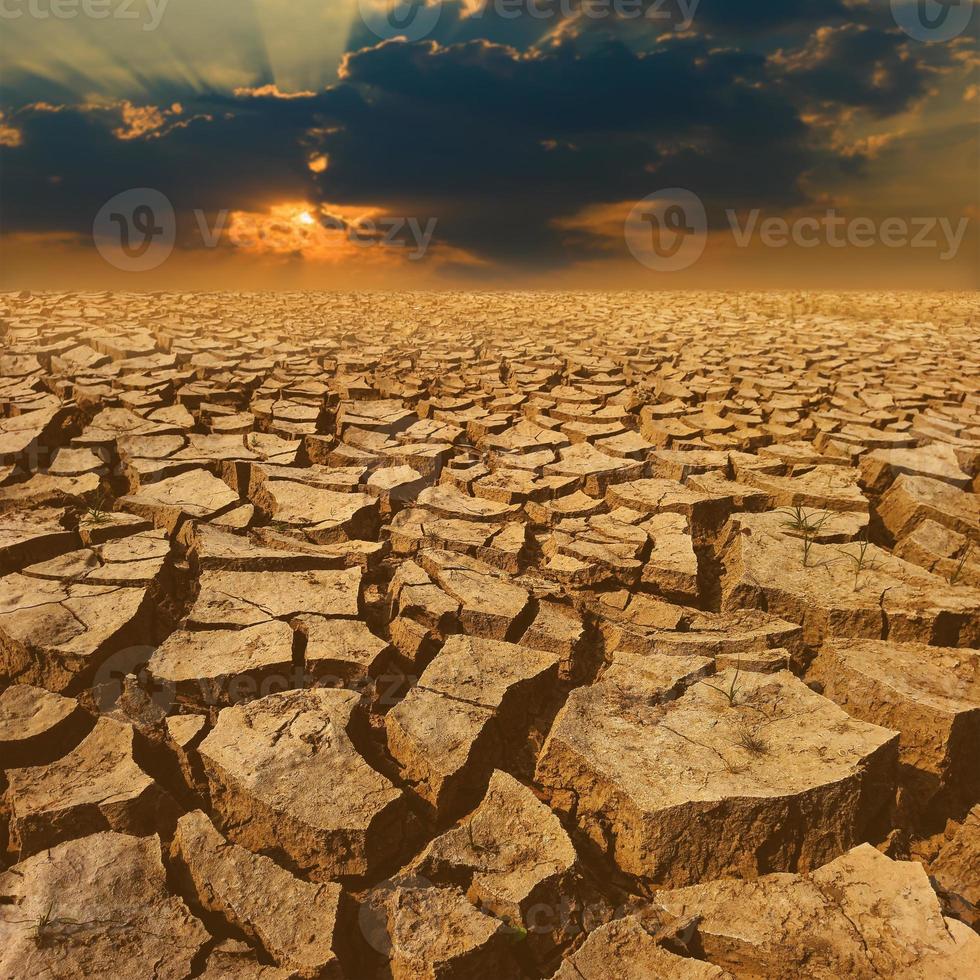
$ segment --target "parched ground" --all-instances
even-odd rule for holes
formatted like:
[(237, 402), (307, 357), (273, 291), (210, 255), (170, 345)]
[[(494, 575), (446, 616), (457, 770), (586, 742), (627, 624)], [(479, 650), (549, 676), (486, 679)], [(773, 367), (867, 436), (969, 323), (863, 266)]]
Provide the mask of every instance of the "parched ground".
[(976, 294), (5, 294), (0, 306), (0, 977), (262, 978), (371, 980), (972, 977), (980, 960), (980, 304)]

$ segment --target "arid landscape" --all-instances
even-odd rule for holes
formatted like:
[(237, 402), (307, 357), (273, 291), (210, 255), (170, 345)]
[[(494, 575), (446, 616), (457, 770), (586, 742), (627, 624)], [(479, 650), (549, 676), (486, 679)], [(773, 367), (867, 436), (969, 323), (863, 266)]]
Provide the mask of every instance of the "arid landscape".
[(0, 308), (0, 980), (85, 977), (399, 980), (689, 978), (957, 978), (980, 977), (980, 300), (976, 293), (6, 293)]

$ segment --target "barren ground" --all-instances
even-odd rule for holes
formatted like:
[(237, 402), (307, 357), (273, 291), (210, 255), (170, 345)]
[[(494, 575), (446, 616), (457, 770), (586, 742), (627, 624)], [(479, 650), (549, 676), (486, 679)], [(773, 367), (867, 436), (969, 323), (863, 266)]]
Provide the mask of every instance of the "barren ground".
[(0, 978), (467, 978), (972, 977), (980, 960), (980, 302), (974, 294), (59, 294), (0, 294)]

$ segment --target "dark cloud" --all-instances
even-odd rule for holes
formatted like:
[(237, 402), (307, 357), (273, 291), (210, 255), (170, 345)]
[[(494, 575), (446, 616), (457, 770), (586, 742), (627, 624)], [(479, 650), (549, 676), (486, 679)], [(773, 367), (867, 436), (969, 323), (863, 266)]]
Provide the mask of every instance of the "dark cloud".
[(822, 28), (799, 50), (779, 57), (778, 67), (786, 82), (799, 96), (808, 100), (864, 109), (879, 115), (893, 114), (904, 109), (915, 99), (924, 95), (930, 83), (929, 69), (916, 55), (915, 49), (921, 47), (893, 29), (886, 31), (861, 25), (850, 24), (832, 28)]
[[(467, 10), (461, 0), (444, 0), (439, 5), (438, 18), (426, 38), (442, 45), (450, 45), (475, 40), (483, 40), (524, 50), (537, 43), (556, 27), (565, 12), (573, 8), (572, 4), (580, 0), (520, 0), (525, 11), (515, 18), (507, 14), (518, 0), (504, 0), (504, 7), (496, 0), (476, 0), (471, 11)], [(353, 52), (376, 46), (382, 39), (366, 25), (361, 18), (354, 18), (346, 47), (348, 51)], [(540, 11), (548, 16), (531, 16), (527, 11)]]
[(850, 18), (861, 12), (862, 4), (850, 4), (842, 0), (744, 0), (740, 3), (729, 0), (700, 0), (696, 16), (697, 24), (716, 32), (747, 32), (766, 31), (813, 25), (824, 25), (843, 18)]
[[(407, 204), (425, 203), (440, 219), (440, 233), (457, 245), (498, 258), (551, 260), (562, 258), (565, 238), (552, 223), (591, 205), (643, 196), (672, 182), (730, 206), (759, 199), (784, 203), (800, 199), (797, 182), (808, 161), (801, 147), (808, 133), (792, 107), (764, 86), (763, 58), (710, 46), (697, 38), (678, 38), (640, 55), (614, 42), (583, 54), (571, 41), (529, 54), (480, 41), (444, 48), (432, 42), (388, 43), (349, 56), (344, 84), (368, 91), (364, 116), (347, 117), (342, 128), (323, 139), (332, 164), (319, 181), (328, 200), (399, 198)], [(745, 165), (730, 166), (732, 154), (744, 154)]]
[(67, 107), (57, 110), (28, 107), (6, 119), (22, 132), (22, 146), (2, 150), (4, 231), (88, 231), (102, 203), (124, 190), (141, 187), (156, 188), (168, 196), (178, 210), (262, 207), (288, 197), (302, 197), (312, 189), (300, 144), (311, 121), (309, 111), (300, 113), (256, 99), (257, 105), (237, 103), (233, 112), (227, 99), (185, 105), (186, 124), (171, 127), (162, 135), (150, 134), (144, 138), (121, 140), (112, 134), (121, 122), (120, 110)]

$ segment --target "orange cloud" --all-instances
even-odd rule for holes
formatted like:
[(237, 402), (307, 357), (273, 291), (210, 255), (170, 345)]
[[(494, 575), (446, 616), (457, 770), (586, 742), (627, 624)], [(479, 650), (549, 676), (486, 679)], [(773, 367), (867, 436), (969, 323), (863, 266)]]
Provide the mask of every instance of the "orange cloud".
[(128, 101), (124, 101), (120, 107), (122, 118), (122, 125), (113, 130), (113, 135), (122, 140), (132, 140), (160, 130), (164, 127), (166, 120), (165, 113), (155, 106), (137, 106)]
[(238, 97), (269, 97), (285, 100), (314, 97), (316, 93), (312, 91), (285, 92), (279, 89), (278, 85), (271, 83), (257, 87), (241, 86), (234, 89), (234, 95)]
[(0, 146), (15, 147), (20, 146), (23, 141), (22, 133), (14, 127), (5, 124), (3, 112), (0, 112)]
[(272, 206), (265, 212), (234, 210), (228, 217), (223, 238), (236, 251), (244, 255), (285, 259), (297, 259), (325, 265), (348, 265), (353, 268), (376, 267), (418, 267), (424, 257), (426, 267), (434, 268), (446, 263), (476, 267), (487, 263), (462, 249), (437, 242), (434, 237), (438, 219), (422, 217), (404, 218), (392, 215), (379, 207), (356, 208), (325, 204), (319, 206), (302, 201), (291, 201)]
[[(226, 229), (226, 238), (235, 248), (246, 254), (301, 258), (314, 261), (332, 263), (347, 261), (369, 252), (385, 252), (381, 249), (363, 249), (351, 243), (345, 227), (355, 226), (366, 219), (371, 221), (382, 213), (380, 209), (370, 209), (363, 211), (333, 207), (322, 211), (315, 206), (301, 201), (273, 205), (266, 213), (240, 210), (231, 212)], [(320, 219), (325, 217), (333, 219), (326, 227)], [(369, 258), (377, 259), (379, 255), (373, 255)]]

